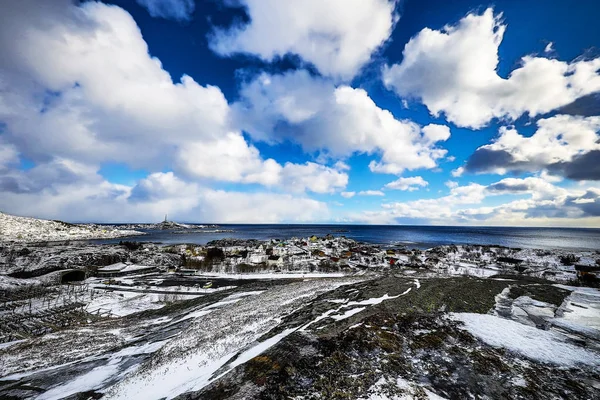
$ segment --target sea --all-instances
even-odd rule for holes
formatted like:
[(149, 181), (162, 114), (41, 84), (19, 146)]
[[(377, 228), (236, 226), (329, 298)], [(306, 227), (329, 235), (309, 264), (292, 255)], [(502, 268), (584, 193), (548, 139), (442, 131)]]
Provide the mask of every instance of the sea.
[(385, 246), (404, 246), (410, 248), (426, 249), (440, 245), (458, 244), (465, 245), (495, 245), (518, 248), (558, 249), (576, 251), (600, 251), (600, 228), (544, 228), (522, 227), (492, 227), (438, 226), (361, 225), (257, 224), (222, 224), (218, 228), (194, 229), (188, 231), (146, 230), (146, 235), (110, 240), (102, 240), (101, 243), (117, 243), (121, 240), (131, 240), (147, 242), (158, 242), (166, 244), (187, 243), (204, 245), (213, 240), (228, 238), (265, 240), (270, 239), (280, 239), (284, 240), (296, 237), (324, 236), (330, 234), (336, 236), (344, 236), (358, 241)]

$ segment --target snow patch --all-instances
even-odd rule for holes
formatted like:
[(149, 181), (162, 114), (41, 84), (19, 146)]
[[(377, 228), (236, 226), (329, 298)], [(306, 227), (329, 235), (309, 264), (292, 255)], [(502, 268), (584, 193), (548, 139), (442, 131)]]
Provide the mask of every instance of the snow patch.
[(513, 321), (490, 315), (467, 313), (451, 313), (450, 318), (463, 322), (466, 330), (487, 344), (494, 347), (501, 347), (513, 352), (518, 353), (528, 358), (545, 363), (567, 366), (574, 366), (579, 364), (594, 365), (600, 365), (600, 355), (592, 351), (581, 348), (566, 342), (566, 337), (556, 332), (542, 330)]

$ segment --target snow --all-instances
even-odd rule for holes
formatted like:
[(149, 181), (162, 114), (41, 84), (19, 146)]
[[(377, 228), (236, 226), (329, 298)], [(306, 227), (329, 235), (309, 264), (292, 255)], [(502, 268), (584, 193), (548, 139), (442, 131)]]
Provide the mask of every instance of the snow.
[(36, 398), (36, 400), (54, 400), (62, 399), (73, 394), (100, 388), (105, 382), (119, 373), (122, 369), (121, 364), (125, 358), (135, 355), (152, 353), (156, 351), (165, 344), (165, 341), (158, 342), (136, 346), (131, 346), (123, 349), (111, 355), (107, 363), (104, 365), (99, 366), (84, 374), (79, 376), (72, 380), (46, 391)]
[(459, 265), (448, 265), (446, 272), (451, 275), (466, 275), (479, 277), (483, 277), (483, 278), (492, 276), (497, 275), (500, 271), (496, 269), (484, 268), (475, 266), (471, 264), (463, 263), (459, 263)]
[(376, 305), (381, 303), (386, 300), (398, 298), (399, 297), (408, 294), (412, 289), (413, 288), (408, 288), (407, 290), (400, 294), (395, 296), (390, 296), (386, 294), (381, 297), (377, 298), (371, 298), (366, 300), (358, 301), (352, 301), (346, 304), (345, 307), (349, 306), (358, 305)]
[(98, 269), (99, 272), (120, 272), (124, 273), (156, 268), (157, 267), (151, 266), (140, 265), (132, 264), (127, 264), (120, 262), (99, 268)]
[(297, 278), (301, 279), (308, 278), (333, 278), (346, 276), (346, 274), (340, 273), (304, 273), (300, 272), (296, 273), (278, 273), (271, 272), (267, 273), (258, 273), (238, 274), (216, 273), (201, 273), (194, 275), (209, 278), (218, 278), (242, 280), (247, 279), (257, 280), (264, 279), (292, 279)]
[(100, 239), (139, 235), (144, 233), (132, 230), (123, 230), (110, 227), (93, 224), (69, 224), (58, 221), (52, 221), (26, 217), (21, 217), (5, 214), (0, 212), (0, 241), (27, 242), (56, 241), (88, 239)]
[(256, 345), (240, 354), (230, 366), (230, 370), (244, 363), (261, 354), (279, 342), (284, 338), (298, 329), (296, 328), (290, 328)]
[(490, 315), (467, 313), (452, 313), (449, 317), (464, 323), (464, 328), (473, 335), (489, 345), (495, 347), (500, 347), (537, 361), (564, 366), (574, 366), (578, 364), (594, 365), (600, 365), (600, 355), (592, 351), (581, 348), (567, 342), (567, 337), (556, 332), (542, 330), (513, 321)]
[(390, 296), (386, 294), (381, 297), (368, 299), (360, 301), (351, 301), (339, 299), (328, 300), (328, 302), (338, 303), (342, 302), (343, 304), (336, 309), (331, 309), (325, 312), (299, 329), (300, 331), (304, 331), (312, 325), (326, 318), (331, 318), (338, 321), (345, 319), (365, 309), (366, 307), (350, 309), (341, 315), (335, 315), (342, 309), (354, 306), (370, 306), (379, 304), (386, 300), (393, 299), (408, 294), (412, 288), (409, 288), (400, 294), (395, 296)]
[[(238, 301), (193, 321), (187, 328), (169, 342), (143, 367), (108, 389), (105, 398), (110, 399), (155, 398), (172, 398), (189, 391), (199, 390), (213, 380), (216, 373), (238, 354), (239, 363), (251, 356), (255, 356), (281, 339), (278, 335), (264, 342), (253, 345), (258, 339), (279, 324), (283, 315), (287, 315), (298, 308), (303, 302), (302, 298), (309, 292), (314, 298), (325, 291), (331, 290), (351, 282), (336, 280), (313, 280), (306, 282), (297, 282), (275, 287), (260, 295), (243, 297), (244, 301)], [(221, 302), (242, 299), (242, 297), (225, 299)], [(234, 359), (233, 366), (237, 365)], [(295, 298), (299, 300), (288, 301)]]
[(4, 275), (0, 275), (0, 290), (10, 290), (20, 288), (38, 286), (44, 284), (44, 282), (42, 279), (36, 278), (23, 279), (15, 278)]
[[(189, 296), (196, 296), (234, 289), (237, 286), (223, 286), (216, 288), (203, 288), (187, 286), (168, 286), (162, 287), (143, 285), (116, 285), (100, 283), (91, 283), (98, 280), (87, 280), (90, 282), (90, 286), (97, 289), (109, 289), (115, 291), (126, 292), (149, 293), (184, 295), (189, 297), (185, 298), (194, 298)], [(118, 281), (122, 283), (126, 281)]]
[(16, 344), (26, 341), (25, 339), (21, 339), (23, 340), (18, 340), (2, 343), (0, 343), (0, 350), (4, 349)]
[(36, 400), (55, 400), (62, 399), (70, 395), (94, 389), (101, 387), (103, 383), (118, 372), (119, 368), (118, 362), (114, 361), (106, 365), (100, 366), (95, 368), (89, 372), (65, 384), (46, 391), (36, 398)]
[(331, 303), (338, 304), (344, 304), (348, 302), (350, 300), (348, 299), (329, 299), (326, 301)]
[[(87, 306), (86, 310), (91, 313), (108, 314), (112, 316), (124, 316), (146, 310), (162, 308), (164, 305), (164, 295), (160, 294), (143, 294), (132, 292), (121, 292), (119, 293), (107, 291), (107, 292), (96, 294)], [(186, 298), (190, 298), (188, 295)]]
[(348, 318), (366, 309), (366, 307), (361, 307), (357, 308), (354, 308), (347, 311), (342, 315), (335, 315), (331, 316), (331, 318), (337, 321), (343, 320)]
[(417, 278), (416, 280), (415, 278), (414, 283), (416, 287), (416, 289), (419, 289), (421, 286), (420, 282)]
[[(425, 400), (422, 396), (422, 392), (425, 392), (428, 400), (447, 400), (444, 398), (434, 393), (421, 383), (411, 382), (399, 376), (395, 381), (381, 377), (374, 385), (370, 387), (368, 397), (361, 398), (361, 400), (411, 400), (420, 399)], [(394, 385), (398, 388), (402, 390), (402, 395), (395, 394), (391, 395), (387, 394), (385, 388), (390, 385)]]
[(552, 320), (552, 325), (564, 329), (568, 331), (581, 333), (585, 335), (600, 339), (600, 290), (594, 288), (578, 287), (573, 287), (560, 285), (555, 286), (572, 291), (571, 295), (567, 297), (556, 313), (556, 318)]
[(197, 318), (204, 316), (212, 312), (214, 309), (219, 308), (225, 305), (232, 304), (236, 303), (241, 300), (245, 297), (259, 295), (265, 291), (249, 291), (247, 292), (241, 292), (233, 294), (225, 298), (221, 301), (212, 304), (207, 306), (203, 306), (197, 310), (187, 314), (181, 318), (173, 322), (171, 325), (181, 322), (185, 320)]

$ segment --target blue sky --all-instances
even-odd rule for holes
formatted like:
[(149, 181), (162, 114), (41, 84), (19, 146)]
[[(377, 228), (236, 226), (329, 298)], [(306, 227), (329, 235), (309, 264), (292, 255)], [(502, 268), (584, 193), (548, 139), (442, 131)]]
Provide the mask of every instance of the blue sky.
[(167, 212), (173, 219), (190, 222), (327, 222), (386, 224), (600, 226), (600, 26), (595, 21), (600, 5), (594, 1), (477, 2), (473, 1), (310, 0), (282, 2), (274, 0), (151, 0), (111, 1), (28, 0), (1, 2), (0, 121), (0, 210), (9, 213), (72, 221), (124, 222), (160, 220)]

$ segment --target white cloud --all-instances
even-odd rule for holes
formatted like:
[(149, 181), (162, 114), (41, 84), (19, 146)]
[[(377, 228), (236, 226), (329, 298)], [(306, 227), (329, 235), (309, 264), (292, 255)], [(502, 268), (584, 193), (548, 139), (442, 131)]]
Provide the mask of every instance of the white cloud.
[[(451, 194), (439, 198), (402, 202), (384, 203), (381, 210), (361, 212), (348, 217), (355, 221), (381, 224), (398, 223), (447, 224), (490, 225), (521, 225), (580, 226), (584, 224), (591, 227), (600, 222), (600, 188), (592, 187), (577, 189), (567, 189), (556, 186), (541, 176), (522, 179), (508, 178), (487, 186), (472, 184), (464, 186), (449, 185)], [(502, 194), (523, 195), (529, 196), (493, 206), (483, 205), (487, 197)]]
[[(166, 212), (173, 220), (192, 222), (239, 223), (311, 222), (326, 220), (330, 214), (326, 204), (303, 196), (267, 192), (249, 193), (216, 190), (204, 187), (196, 183), (184, 181), (171, 172), (151, 174), (133, 186), (120, 185), (109, 183), (97, 175), (83, 176), (78, 180), (66, 181), (39, 188), (34, 191), (16, 193), (2, 190), (0, 196), (3, 211), (20, 215), (30, 215), (45, 218), (70, 221), (141, 222), (161, 221)], [(26, 182), (32, 178), (25, 175), (25, 186), (32, 186)]]
[(15, 146), (10, 144), (4, 143), (0, 139), (0, 171), (19, 161), (19, 154)]
[(340, 195), (345, 198), (351, 198), (355, 196), (356, 192), (350, 191), (352, 192), (341, 192)]
[(379, 108), (364, 90), (343, 85), (336, 87), (328, 80), (310, 76), (306, 71), (301, 70), (280, 75), (263, 74), (243, 85), (240, 91), (241, 101), (232, 105), (239, 126), (257, 139), (274, 143), (286, 140), (297, 141), (307, 152), (319, 151), (332, 157), (343, 158), (357, 153), (380, 154), (380, 160), (372, 162), (369, 167), (374, 172), (399, 174), (406, 169), (433, 168), (437, 165), (437, 160), (445, 156), (446, 150), (436, 147), (437, 142), (446, 140), (450, 134), (448, 127), (432, 124), (422, 128), (413, 122), (397, 120), (389, 111)]
[(460, 177), (464, 173), (465, 169), (464, 167), (459, 167), (451, 171), (451, 175), (454, 177)]
[(335, 169), (311, 163), (281, 165), (271, 159), (263, 160), (256, 148), (246, 142), (240, 131), (232, 128), (229, 104), (218, 87), (202, 86), (185, 74), (177, 84), (157, 60), (148, 54), (148, 48), (135, 22), (129, 14), (119, 7), (90, 2), (75, 6), (65, 1), (55, 1), (39, 7), (36, 1), (26, 0), (6, 9), (7, 13), (0, 17), (0, 31), (3, 37), (13, 37), (17, 40), (0, 42), (3, 55), (0, 85), (3, 95), (0, 105), (0, 119), (6, 123), (6, 139), (11, 146), (36, 163), (47, 163), (51, 158), (66, 159), (97, 166), (104, 162), (117, 162), (154, 171), (175, 167), (177, 172), (187, 177), (290, 188), (294, 191), (330, 192), (345, 187), (348, 175)]
[(528, 177), (523, 179), (513, 178), (506, 178), (488, 186), (487, 191), (492, 194), (504, 194), (508, 193), (513, 194), (530, 194), (533, 200), (548, 199), (554, 199), (566, 195), (567, 191), (564, 189), (556, 186), (546, 179), (539, 177)]
[(402, 177), (396, 180), (385, 185), (384, 187), (388, 189), (392, 189), (406, 191), (415, 191), (419, 189), (419, 187), (424, 187), (428, 185), (428, 182), (424, 180), (421, 176), (417, 176), (413, 177)]
[(469, 14), (453, 26), (446, 26), (440, 31), (425, 28), (409, 41), (404, 48), (402, 62), (383, 69), (383, 78), (386, 86), (401, 96), (412, 96), (420, 99), (434, 116), (444, 112), (447, 119), (460, 126), (480, 128), (494, 118), (504, 118), (515, 119), (526, 112), (533, 116), (545, 113), (570, 103), (580, 97), (600, 90), (600, 58), (589, 60), (577, 60), (569, 63), (543, 57), (527, 56), (522, 58), (521, 65), (510, 73), (506, 80), (497, 74), (499, 58), (498, 51), (506, 27), (499, 14), (495, 15), (490, 7), (481, 15)]
[(319, 193), (330, 193), (336, 190), (345, 188), (348, 181), (348, 175), (333, 168), (310, 162), (303, 164), (294, 164), (289, 162), (282, 166), (273, 159), (262, 160), (257, 149), (247, 144), (242, 136), (236, 133), (230, 133), (217, 141), (207, 142), (197, 142), (188, 144), (182, 151), (181, 160), (182, 164), (182, 170), (188, 172), (191, 176), (225, 181), (247, 183), (257, 183), (267, 186), (280, 186), (295, 192), (308, 190)]
[(385, 193), (381, 191), (377, 190), (365, 190), (367, 191), (362, 191), (358, 192), (358, 195), (365, 196), (385, 196)]
[(182, 21), (189, 20), (195, 8), (195, 4), (194, 0), (136, 0), (138, 4), (146, 8), (151, 16), (156, 18), (157, 17)]
[(363, 65), (369, 62), (371, 56), (389, 37), (398, 17), (394, 12), (396, 0), (312, 0), (290, 1), (268, 0), (240, 0), (239, 3), (245, 7), (251, 21), (245, 25), (237, 25), (225, 30), (215, 29), (210, 41), (211, 48), (218, 53), (227, 56), (236, 53), (253, 54), (268, 62), (288, 54), (295, 54), (315, 65), (322, 74), (339, 79), (349, 80), (357, 74)]
[(346, 163), (342, 161), (338, 161), (334, 164), (334, 168), (335, 168), (341, 171), (347, 171), (351, 169), (351, 167)]
[(267, 185), (274, 185), (280, 182), (281, 165), (271, 159), (264, 161), (260, 158), (259, 152), (254, 146), (249, 146), (239, 133), (231, 132), (216, 140), (191, 142), (182, 148), (180, 159), (180, 168), (193, 176), (233, 182), (256, 183)]
[(6, 124), (5, 135), (24, 156), (36, 162), (46, 161), (49, 155), (94, 163), (106, 161), (125, 162), (137, 168), (164, 169), (177, 155), (177, 150), (191, 139), (214, 140), (228, 132), (229, 106), (219, 87), (198, 85), (191, 77), (183, 76), (180, 82), (174, 82), (158, 60), (148, 55), (148, 48), (134, 20), (122, 8), (89, 1), (77, 7), (66, 1), (43, 3), (27, 0), (8, 6), (0, 18), (0, 36), (15, 39), (0, 42), (1, 50), (4, 55), (0, 68), (3, 78), (0, 82), (3, 100), (0, 104), (0, 117)]
[(553, 42), (548, 42), (544, 49), (545, 54), (546, 53), (550, 53), (554, 51), (554, 46)]
[(345, 188), (348, 182), (348, 174), (341, 172), (334, 169), (310, 162), (301, 165), (299, 164), (286, 163), (283, 168), (282, 173), (282, 184), (292, 191), (301, 191), (308, 190), (318, 193), (331, 193), (337, 190)]
[(449, 180), (445, 182), (445, 186), (446, 186), (451, 189), (459, 186), (458, 182)]
[(509, 171), (516, 172), (528, 171), (533, 172), (544, 170), (573, 179), (580, 179), (600, 180), (600, 166), (598, 162), (600, 155), (600, 117), (579, 117), (563, 115), (559, 115), (546, 119), (541, 119), (537, 121), (538, 128), (532, 136), (525, 136), (518, 133), (516, 129), (504, 127), (500, 128), (500, 135), (493, 143), (479, 147), (466, 163), (466, 170), (472, 172), (491, 172), (503, 174)]

